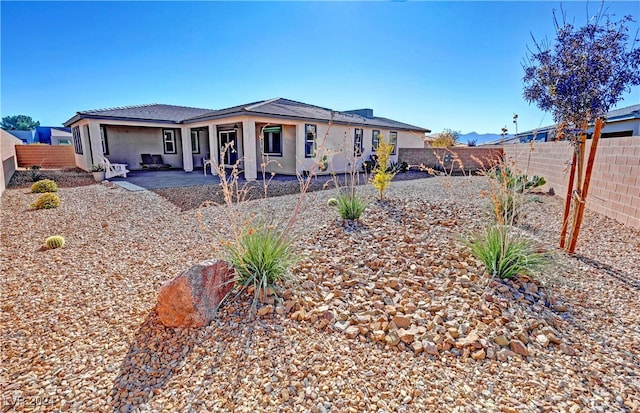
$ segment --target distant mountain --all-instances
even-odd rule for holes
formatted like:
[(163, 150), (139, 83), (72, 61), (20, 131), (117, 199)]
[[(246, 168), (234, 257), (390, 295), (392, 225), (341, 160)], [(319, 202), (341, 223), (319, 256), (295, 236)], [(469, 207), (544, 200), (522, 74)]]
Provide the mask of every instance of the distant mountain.
[[(478, 145), (493, 141), (498, 141), (503, 137), (499, 134), (490, 134), (492, 133), (479, 134), (475, 132), (465, 134), (461, 134), (458, 140), (459, 143), (464, 144), (468, 144), (468, 141), (476, 140), (476, 145)], [(512, 135), (507, 135), (507, 138), (511, 136)]]

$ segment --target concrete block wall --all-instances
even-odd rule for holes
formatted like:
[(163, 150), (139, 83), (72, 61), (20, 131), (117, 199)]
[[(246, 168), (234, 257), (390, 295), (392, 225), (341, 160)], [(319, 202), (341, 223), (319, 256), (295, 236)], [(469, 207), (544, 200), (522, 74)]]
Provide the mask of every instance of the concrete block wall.
[[(502, 147), (455, 147), (450, 149), (436, 148), (399, 148), (399, 162), (406, 162), (410, 165), (421, 165), (438, 170), (446, 169), (447, 171), (451, 171), (455, 174), (474, 172), (491, 166), (490, 163), (496, 161), (502, 157)], [(454, 153), (461, 162), (455, 160)], [(461, 163), (463, 168), (459, 167)]]
[[(623, 224), (640, 230), (640, 137), (629, 137), (601, 139), (598, 146), (587, 199), (586, 208), (614, 219)], [(539, 175), (547, 179), (547, 184), (541, 189), (546, 190), (553, 188), (556, 194), (564, 198), (566, 194), (573, 148), (569, 142), (544, 142), (546, 143), (504, 145), (505, 161), (515, 163), (515, 167), (530, 175)], [(592, 141), (588, 141), (586, 146), (585, 165), (591, 148)]]

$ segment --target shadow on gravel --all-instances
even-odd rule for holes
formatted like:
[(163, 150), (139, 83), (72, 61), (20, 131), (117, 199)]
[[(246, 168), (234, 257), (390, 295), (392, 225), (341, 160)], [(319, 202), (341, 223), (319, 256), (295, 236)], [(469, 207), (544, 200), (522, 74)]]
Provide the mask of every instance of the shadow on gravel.
[(576, 254), (572, 256), (581, 262), (594, 268), (602, 271), (609, 276), (617, 279), (635, 290), (640, 291), (640, 280), (635, 278), (630, 274), (620, 270), (610, 265), (597, 260), (592, 259), (582, 255)]
[(114, 381), (113, 387), (110, 392), (110, 404), (113, 410), (119, 412), (128, 412), (152, 399), (156, 393), (163, 389), (167, 382), (183, 368), (184, 362), (190, 353), (200, 341), (191, 329), (179, 329), (167, 328), (160, 323), (155, 309), (153, 309), (141, 325), (129, 348), (128, 352), (122, 363), (118, 377)]

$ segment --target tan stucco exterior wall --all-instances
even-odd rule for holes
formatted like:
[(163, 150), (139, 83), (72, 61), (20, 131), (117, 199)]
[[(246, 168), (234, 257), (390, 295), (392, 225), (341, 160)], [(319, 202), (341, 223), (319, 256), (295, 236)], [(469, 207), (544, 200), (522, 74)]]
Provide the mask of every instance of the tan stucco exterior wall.
[(141, 164), (141, 153), (158, 154), (162, 155), (163, 161), (175, 168), (181, 168), (183, 164), (181, 140), (181, 133), (180, 129), (172, 128), (165, 128), (175, 130), (176, 154), (165, 154), (163, 142), (163, 129), (152, 127), (139, 127), (102, 125), (106, 127), (109, 149), (109, 153), (106, 157), (113, 163), (123, 163), (127, 164), (130, 170), (142, 169)]
[(22, 141), (5, 131), (0, 129), (0, 159), (2, 162), (0, 169), (0, 196), (1, 196), (14, 173), (16, 169), (16, 156), (15, 145), (22, 145)]
[[(182, 125), (178, 125), (149, 122), (132, 122), (101, 120), (82, 120), (72, 126), (80, 125), (83, 142), (84, 154), (77, 156), (77, 165), (85, 170), (91, 167), (91, 153), (88, 149), (88, 141), (87, 130), (91, 136), (93, 157), (95, 160), (101, 152), (99, 125), (106, 126), (109, 149), (108, 159), (114, 163), (126, 163), (131, 170), (140, 169), (140, 153), (161, 154), (165, 162), (176, 168), (190, 169), (192, 165), (185, 165), (182, 150), (181, 132), (202, 128), (199, 138), (200, 146), (200, 154), (192, 154), (193, 167), (202, 167), (202, 158), (209, 152), (214, 162), (218, 162), (219, 132), (234, 127), (237, 132), (237, 149), (242, 159), (240, 166), (248, 177), (262, 172), (262, 166), (267, 160), (262, 157), (262, 145), (259, 139), (261, 128), (266, 125), (283, 127), (282, 156), (269, 155), (265, 172), (292, 175), (311, 170), (316, 162), (326, 155), (329, 167), (324, 173), (348, 171), (355, 161), (358, 169), (364, 160), (368, 160), (373, 152), (372, 136), (373, 130), (377, 130), (387, 138), (392, 130), (398, 133), (398, 147), (415, 148), (424, 148), (422, 133), (356, 125), (329, 125), (329, 123), (253, 116), (238, 116), (229, 118), (209, 120)], [(305, 124), (314, 124), (317, 128), (318, 158), (304, 158)], [(175, 129), (177, 154), (164, 154), (162, 135), (162, 129)], [(355, 128), (363, 128), (363, 152), (361, 159), (354, 159), (354, 138)], [(398, 162), (398, 150), (391, 157), (391, 162)], [(252, 142), (253, 138), (256, 142), (245, 150), (246, 142)]]

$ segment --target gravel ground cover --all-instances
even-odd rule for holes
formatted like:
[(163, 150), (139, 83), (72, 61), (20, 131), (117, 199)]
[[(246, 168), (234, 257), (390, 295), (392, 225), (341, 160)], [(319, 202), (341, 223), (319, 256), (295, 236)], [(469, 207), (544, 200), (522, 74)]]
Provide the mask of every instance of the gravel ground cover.
[[(524, 278), (510, 282), (495, 282), (483, 275), (481, 265), (460, 246), (460, 239), (486, 225), (485, 177), (440, 177), (393, 183), (386, 202), (375, 202), (371, 187), (359, 189), (371, 202), (358, 227), (344, 227), (326, 201), (336, 190), (308, 193), (296, 230), (299, 237), (300, 261), (292, 271), (297, 279), (282, 286), (281, 300), (260, 307), (258, 319), (249, 321), (249, 298), (242, 294), (222, 308), (219, 319), (203, 329), (167, 329), (159, 323), (153, 307), (160, 284), (191, 265), (213, 256), (212, 231), (227, 230), (221, 207), (185, 209), (151, 191), (133, 192), (97, 184), (59, 189), (60, 208), (33, 212), (26, 208), (37, 196), (24, 189), (9, 189), (3, 193), (1, 219), (1, 354), (2, 411), (311, 411), (315, 412), (442, 411), (568, 411), (637, 411), (640, 407), (640, 330), (637, 294), (640, 287), (640, 233), (587, 211), (577, 256), (569, 257), (555, 250), (562, 206), (557, 198), (538, 194), (528, 205), (521, 229), (544, 249), (555, 252), (556, 266), (539, 281)], [(295, 194), (251, 202), (247, 209), (285, 217), (292, 213)], [(68, 241), (62, 249), (41, 250), (46, 236), (61, 233)], [(203, 195), (180, 188), (173, 199), (192, 197), (198, 203)]]

